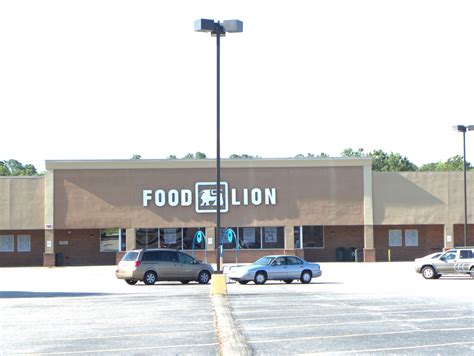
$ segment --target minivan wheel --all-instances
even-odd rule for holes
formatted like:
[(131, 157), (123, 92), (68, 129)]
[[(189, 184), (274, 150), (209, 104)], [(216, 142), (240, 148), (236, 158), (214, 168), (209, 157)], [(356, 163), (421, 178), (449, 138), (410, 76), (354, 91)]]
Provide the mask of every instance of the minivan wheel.
[(149, 271), (144, 274), (144, 283), (147, 285), (152, 285), (156, 283), (157, 277), (156, 273), (152, 271)]
[(125, 282), (130, 285), (135, 285), (138, 281), (139, 280), (133, 279), (125, 279)]
[(258, 272), (255, 276), (254, 280), (255, 284), (257, 284), (261, 285), (265, 283), (267, 279), (267, 277), (265, 273), (263, 272)]
[(470, 275), (473, 279), (474, 277), (474, 267), (471, 267), (470, 270)]
[(201, 284), (207, 284), (209, 281), (211, 277), (210, 273), (207, 271), (201, 271), (199, 274), (198, 278), (198, 282)]
[(422, 272), (421, 270), (422, 276), (426, 279), (436, 279), (437, 274), (438, 275), (432, 266), (425, 266), (424, 268), (423, 266)]

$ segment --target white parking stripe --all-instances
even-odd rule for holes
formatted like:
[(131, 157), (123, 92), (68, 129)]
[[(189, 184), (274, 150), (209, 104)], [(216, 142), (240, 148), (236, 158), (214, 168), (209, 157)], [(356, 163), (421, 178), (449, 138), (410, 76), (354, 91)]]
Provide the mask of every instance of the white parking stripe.
[[(431, 310), (397, 311), (385, 312), (379, 311), (375, 312), (373, 311), (369, 311), (354, 313), (340, 313), (317, 315), (290, 315), (270, 317), (252, 318), (237, 318), (238, 321), (244, 321), (267, 320), (293, 319), (296, 318), (300, 319), (307, 318), (315, 318), (339, 316), (344, 316), (367, 315), (373, 315), (382, 316), (388, 314), (411, 314), (429, 312), (435, 312), (439, 313), (440, 309), (433, 309)], [(462, 311), (466, 311), (466, 309), (461, 309), (457, 308), (455, 309), (443, 309), (443, 312)]]
[(314, 353), (298, 354), (302, 356), (323, 355), (332, 355), (336, 353), (339, 354), (362, 353), (373, 352), (391, 351), (400, 350), (409, 350), (425, 348), (435, 348), (448, 346), (461, 345), (467, 345), (474, 344), (474, 342), (452, 342), (454, 343), (435, 344), (419, 345), (399, 347), (384, 348), (374, 349), (365, 349), (342, 351), (336, 351), (336, 350), (329, 352)]
[(122, 339), (138, 337), (149, 336), (170, 336), (174, 334), (181, 336), (200, 334), (214, 334), (214, 330), (204, 331), (185, 331), (181, 330), (179, 331), (169, 332), (147, 333), (131, 334), (127, 333), (127, 334), (112, 335), (106, 336), (97, 336), (85, 337), (73, 338), (53, 339), (49, 340), (42, 340), (48, 342), (65, 341), (93, 340), (114, 339)]
[(420, 319), (389, 319), (366, 321), (361, 321), (336, 323), (326, 323), (304, 324), (287, 325), (277, 326), (271, 326), (253, 327), (255, 328), (249, 327), (245, 328), (246, 331), (253, 331), (275, 329), (281, 329), (298, 328), (307, 327), (330, 326), (355, 325), (375, 323), (380, 323), (403, 322), (422, 322), (444, 320), (474, 319), (474, 316), (462, 316), (460, 317), (431, 318), (427, 319), (426, 318)]
[(34, 355), (38, 356), (43, 355), (51, 355), (74, 354), (78, 354), (101, 353), (120, 352), (131, 351), (156, 350), (162, 349), (177, 348), (181, 348), (202, 347), (217, 346), (217, 343), (211, 343), (209, 344), (183, 344), (181, 345), (177, 344), (161, 346), (138, 347), (126, 348), (104, 349), (89, 350), (67, 351), (56, 352), (44, 353), (37, 353), (23, 354), (25, 355), (29, 355), (33, 356)]
[(348, 338), (370, 336), (392, 335), (399, 334), (426, 333), (427, 332), (441, 331), (446, 332), (451, 331), (455, 331), (474, 330), (474, 326), (469, 328), (460, 328), (438, 329), (410, 330), (411, 331), (400, 331), (377, 333), (349, 334), (343, 335), (316, 336), (306, 337), (297, 337), (285, 338), (271, 339), (253, 340), (249, 340), (249, 344), (268, 343), (277, 343), (281, 342), (310, 340), (323, 339), (329, 339)]

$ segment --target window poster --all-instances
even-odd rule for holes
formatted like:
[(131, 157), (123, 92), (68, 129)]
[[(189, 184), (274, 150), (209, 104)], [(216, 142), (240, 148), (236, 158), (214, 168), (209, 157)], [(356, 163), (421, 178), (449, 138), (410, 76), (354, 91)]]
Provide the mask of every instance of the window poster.
[(164, 243), (167, 244), (175, 244), (177, 240), (177, 236), (176, 229), (164, 229)]
[(13, 252), (14, 250), (14, 239), (13, 235), (3, 235), (5, 236), (0, 236), (0, 252)]
[(270, 243), (276, 243), (277, 241), (277, 228), (275, 227), (266, 227), (268, 228), (264, 228), (264, 230), (265, 242)]
[(18, 252), (30, 252), (31, 250), (31, 240), (30, 235), (19, 235), (18, 238)]
[(414, 229), (416, 230), (405, 230), (405, 246), (418, 246), (418, 230)]
[(243, 228), (243, 242), (246, 244), (254, 244), (255, 242), (255, 228)]
[(402, 246), (402, 235), (401, 230), (389, 230), (389, 246), (394, 247), (398, 246)]

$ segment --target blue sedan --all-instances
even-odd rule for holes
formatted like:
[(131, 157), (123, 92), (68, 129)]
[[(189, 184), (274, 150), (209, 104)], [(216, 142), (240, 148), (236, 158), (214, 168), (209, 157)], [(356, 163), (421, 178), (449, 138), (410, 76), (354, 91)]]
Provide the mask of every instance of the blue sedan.
[(243, 266), (234, 266), (230, 268), (227, 274), (229, 278), (243, 284), (253, 280), (255, 284), (263, 284), (268, 280), (281, 280), (287, 283), (293, 282), (293, 280), (298, 279), (303, 283), (310, 283), (313, 278), (321, 276), (322, 272), (319, 264), (308, 262), (298, 257), (289, 255), (271, 255), (260, 258), (252, 264)]

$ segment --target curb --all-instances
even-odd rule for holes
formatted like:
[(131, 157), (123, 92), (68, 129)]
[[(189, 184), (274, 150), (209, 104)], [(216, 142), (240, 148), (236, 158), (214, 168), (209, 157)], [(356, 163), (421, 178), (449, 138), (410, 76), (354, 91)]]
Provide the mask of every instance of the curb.
[(216, 336), (219, 346), (219, 353), (221, 356), (240, 355), (248, 356), (253, 355), (253, 353), (242, 334), (240, 332), (231, 312), (226, 296), (217, 294), (212, 296), (212, 303), (214, 308)]

